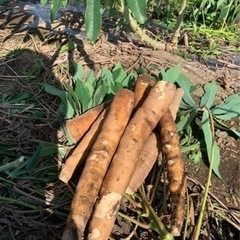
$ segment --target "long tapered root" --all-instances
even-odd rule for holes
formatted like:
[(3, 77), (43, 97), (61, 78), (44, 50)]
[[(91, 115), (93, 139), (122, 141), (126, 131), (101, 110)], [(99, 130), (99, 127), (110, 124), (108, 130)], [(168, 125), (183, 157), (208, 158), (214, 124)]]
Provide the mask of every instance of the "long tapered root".
[(179, 138), (177, 128), (171, 113), (169, 109), (161, 119), (158, 126), (159, 128), (162, 145), (162, 153), (165, 158), (168, 177), (169, 185), (169, 189), (170, 193), (172, 210), (171, 219), (171, 233), (175, 236), (179, 236), (183, 225), (185, 213), (185, 201), (186, 181), (184, 163), (181, 156), (180, 149)]

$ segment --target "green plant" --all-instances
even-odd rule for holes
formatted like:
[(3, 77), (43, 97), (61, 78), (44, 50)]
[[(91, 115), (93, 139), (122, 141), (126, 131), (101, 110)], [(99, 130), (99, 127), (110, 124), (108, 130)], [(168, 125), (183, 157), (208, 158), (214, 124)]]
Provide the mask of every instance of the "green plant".
[[(180, 65), (178, 65), (173, 68), (166, 71), (164, 70), (161, 71), (162, 79), (166, 81), (175, 82), (184, 90), (184, 94), (179, 113), (179, 121), (176, 123), (182, 137), (183, 150), (192, 150), (191, 158), (196, 162), (201, 156), (200, 148), (201, 146), (200, 141), (193, 137), (193, 132), (197, 129), (203, 132), (205, 149), (209, 163), (210, 161), (212, 152), (214, 153), (213, 158), (212, 169), (217, 176), (221, 178), (218, 167), (220, 162), (220, 155), (218, 147), (215, 140), (212, 142), (213, 137), (214, 137), (210, 127), (211, 119), (212, 118), (216, 127), (221, 127), (233, 133), (238, 137), (240, 137), (240, 133), (224, 124), (223, 121), (229, 120), (240, 115), (240, 94), (235, 94), (227, 97), (224, 102), (214, 106), (214, 102), (217, 91), (217, 86), (215, 81), (213, 81), (204, 85), (204, 95), (201, 97), (199, 105), (194, 101), (191, 94), (195, 89), (195, 86), (192, 86), (190, 81), (187, 77), (180, 73)], [(195, 133), (195, 135), (199, 135), (199, 133)], [(214, 150), (210, 150), (212, 146)]]
[(90, 71), (85, 80), (83, 74), (83, 68), (80, 64), (74, 63), (75, 73), (73, 77), (73, 88), (66, 84), (64, 86), (65, 90), (61, 90), (49, 84), (45, 84), (45, 91), (53, 95), (58, 96), (61, 100), (58, 108), (57, 113), (67, 119), (72, 117), (78, 114), (80, 114), (93, 107), (100, 104), (104, 101), (106, 101), (112, 98), (116, 92), (118, 90), (125, 87), (132, 88), (134, 82), (135, 76), (132, 72), (128, 74), (124, 71), (119, 61), (112, 70), (112, 71), (102, 68), (101, 74), (99, 78), (95, 78), (93, 71)]

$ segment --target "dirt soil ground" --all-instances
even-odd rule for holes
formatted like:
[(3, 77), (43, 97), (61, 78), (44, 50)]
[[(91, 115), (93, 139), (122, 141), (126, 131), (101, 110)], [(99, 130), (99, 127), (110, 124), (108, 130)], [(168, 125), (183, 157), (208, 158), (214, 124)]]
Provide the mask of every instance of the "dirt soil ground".
[[(187, 60), (172, 53), (148, 48), (139, 43), (137, 37), (124, 31), (114, 33), (114, 25), (106, 20), (101, 37), (94, 46), (87, 42), (82, 33), (71, 35), (64, 33), (62, 29), (67, 28), (82, 27), (82, 14), (69, 12), (52, 25), (47, 27), (39, 23), (36, 27), (22, 27), (26, 23), (33, 22), (33, 16), (19, 8), (13, 11), (14, 7), (18, 6), (18, 2), (12, 2), (9, 6), (0, 7), (0, 100), (0, 148), (10, 148), (17, 149), (24, 154), (30, 154), (35, 143), (45, 141), (62, 142), (61, 136), (56, 134), (59, 120), (54, 111), (57, 105), (56, 99), (43, 93), (41, 85), (43, 81), (47, 82), (50, 78), (50, 84), (71, 82), (71, 77), (68, 73), (69, 63), (72, 59), (82, 64), (86, 73), (91, 68), (97, 75), (102, 67), (111, 69), (119, 60), (126, 71), (144, 69), (153, 76), (158, 75), (161, 68), (168, 68), (180, 63), (182, 72), (191, 79), (192, 83), (198, 86), (195, 96), (197, 100), (202, 94), (202, 86), (215, 78), (218, 88), (216, 102), (222, 102), (228, 95), (240, 92), (240, 66), (235, 53), (229, 52), (227, 48), (222, 48), (223, 52), (218, 58), (214, 60), (214, 64), (204, 64), (194, 59), (194, 56), (188, 56)], [(0, 190), (2, 198), (0, 198), (0, 239), (32, 240), (39, 239), (60, 239), (63, 231), (65, 222), (61, 219), (45, 211), (41, 212), (41, 196), (47, 193), (50, 199), (55, 194), (54, 204), (68, 212), (72, 196), (71, 187), (67, 187), (57, 181), (46, 184), (45, 188), (39, 190), (39, 197), (34, 199), (32, 189), (38, 190), (37, 183), (22, 179), (18, 179), (16, 183), (3, 181), (1, 176), (0, 183)], [(239, 234), (240, 196), (240, 162), (239, 139), (225, 131), (216, 130), (216, 139), (221, 151), (221, 157), (220, 172), (222, 176), (222, 181), (213, 175), (208, 208), (209, 213), (205, 225), (207, 230), (202, 231), (201, 239), (238, 239)], [(34, 93), (39, 102), (41, 108), (47, 117), (41, 124), (15, 115), (11, 115), (3, 104), (7, 96), (13, 96), (26, 91)], [(202, 191), (207, 178), (208, 169), (204, 161), (194, 165), (185, 155), (186, 170), (188, 177), (188, 188), (194, 203), (194, 209), (198, 209)], [(3, 198), (17, 193), (21, 194), (24, 188), (25, 193), (19, 200), (30, 200), (31, 206), (39, 206), (28, 211), (21, 205), (15, 205)], [(114, 229), (115, 239), (124, 239), (132, 230), (132, 226), (120, 219)], [(36, 78), (26, 78), (26, 74), (40, 60), (44, 64)], [(78, 46), (72, 51), (63, 51), (59, 48), (68, 41), (74, 41)], [(130, 239), (154, 239), (143, 230)], [(226, 217), (221, 227), (215, 213), (219, 210), (223, 211)], [(228, 123), (239, 130), (239, 118)], [(3, 164), (4, 154), (1, 150), (0, 160)], [(12, 138), (6, 134), (12, 133)], [(56, 176), (59, 171), (56, 166)], [(129, 206), (122, 206), (126, 210)], [(229, 213), (232, 217), (230, 221)]]

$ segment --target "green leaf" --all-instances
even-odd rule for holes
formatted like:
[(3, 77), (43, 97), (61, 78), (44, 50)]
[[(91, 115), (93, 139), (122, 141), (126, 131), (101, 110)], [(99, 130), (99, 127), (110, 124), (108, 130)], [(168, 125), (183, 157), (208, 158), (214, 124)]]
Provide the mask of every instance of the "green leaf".
[(101, 77), (102, 83), (106, 86), (107, 92), (107, 94), (113, 94), (114, 96), (115, 92), (115, 83), (113, 79), (113, 75), (112, 75), (111, 71), (107, 70), (108, 69), (103, 68), (101, 74), (100, 79)]
[(180, 73), (179, 76), (179, 77), (176, 82), (177, 82), (178, 85), (184, 90), (183, 101), (190, 106), (196, 108), (197, 106), (195, 102), (191, 96), (191, 83), (189, 78), (184, 75)]
[(43, 6), (44, 5), (49, 1), (47, 0), (40, 0), (40, 2)]
[(73, 80), (75, 84), (78, 80), (83, 80), (83, 66), (81, 64), (74, 62), (73, 63), (74, 68), (75, 72), (75, 73), (73, 77)]
[(213, 164), (213, 171), (220, 179), (221, 177), (221, 176), (219, 172), (220, 156), (220, 152), (216, 142), (213, 137), (210, 125), (210, 120), (208, 111), (205, 109), (204, 108), (203, 113), (201, 123), (205, 141), (208, 159), (208, 160), (210, 164), (211, 157), (211, 153), (213, 148), (213, 160), (212, 158)]
[(61, 100), (61, 102), (57, 111), (59, 115), (60, 115), (66, 118), (72, 118), (74, 114), (74, 110), (70, 103), (69, 104), (68, 97), (68, 93), (64, 91), (60, 90), (55, 87), (48, 84), (44, 84), (44, 87), (45, 91), (53, 95), (58, 96)]
[(68, 100), (71, 105), (73, 108), (75, 112), (75, 114), (81, 114), (82, 112), (82, 110), (81, 103), (80, 103), (77, 95), (73, 90), (67, 83), (65, 86), (65, 87), (68, 93)]
[(53, 22), (55, 20), (56, 16), (56, 15), (59, 10), (63, 5), (63, 0), (55, 0), (51, 2), (50, 9), (50, 14), (51, 22)]
[(50, 143), (46, 142), (44, 142), (40, 144), (37, 150), (32, 157), (28, 159), (26, 166), (27, 171), (30, 172), (32, 171), (37, 163), (41, 158), (46, 156), (50, 156), (54, 154), (58, 153), (58, 146), (55, 144)]
[(127, 0), (127, 3), (130, 8), (135, 19), (141, 24), (145, 23), (145, 22), (147, 18), (147, 1), (145, 0)]
[(93, 89), (95, 89), (97, 80), (94, 75), (93, 71), (91, 70), (88, 75), (86, 79), (87, 80), (85, 81), (91, 85)]
[(172, 83), (176, 82), (178, 80), (180, 73), (180, 64), (179, 64), (175, 66), (174, 67), (169, 69), (166, 71), (163, 69), (161, 69), (161, 72), (163, 79), (161, 80), (166, 81)]
[(219, 128), (223, 130), (229, 131), (233, 133), (238, 137), (240, 137), (240, 132), (237, 131), (231, 128), (218, 119), (216, 116), (213, 116), (215, 123), (215, 125)]
[(180, 131), (186, 128), (190, 125), (197, 115), (197, 112), (194, 108), (191, 112), (181, 117), (177, 124), (177, 128), (179, 132)]
[(88, 104), (91, 98), (92, 94), (89, 90), (85, 83), (83, 81), (79, 80), (75, 83), (76, 87), (75, 85), (75, 91), (76, 95), (79, 100), (82, 107), (82, 112), (85, 112), (88, 108)]
[(130, 89), (133, 89), (136, 77), (136, 75), (132, 72), (123, 80), (122, 85), (124, 87), (126, 87)]
[(98, 38), (100, 33), (100, 29), (102, 24), (102, 19), (100, 11), (100, 0), (86, 0), (87, 4), (86, 8), (85, 17), (86, 33), (88, 38), (91, 43), (94, 43)]
[(206, 107), (210, 109), (213, 104), (217, 91), (217, 86), (215, 81), (213, 81), (204, 85), (204, 89), (205, 93), (201, 99), (200, 103), (200, 107), (206, 106)]
[(100, 84), (94, 93), (93, 98), (93, 107), (98, 105), (102, 103), (105, 96), (106, 96), (107, 92), (106, 86), (102, 84), (101, 86)]
[(77, 44), (73, 42), (68, 42), (68, 43), (62, 46), (61, 45), (60, 51), (63, 52), (68, 52), (76, 48), (77, 46)]
[(211, 109), (212, 115), (213, 113), (215, 117), (222, 120), (229, 120), (234, 117), (236, 117), (240, 115), (240, 95), (238, 94), (233, 94), (227, 98), (223, 104), (220, 104)]
[(122, 67), (121, 63), (118, 61), (116, 65), (114, 67), (112, 71), (113, 80), (116, 82), (121, 83), (122, 83), (124, 79), (125, 79), (127, 75), (123, 68)]

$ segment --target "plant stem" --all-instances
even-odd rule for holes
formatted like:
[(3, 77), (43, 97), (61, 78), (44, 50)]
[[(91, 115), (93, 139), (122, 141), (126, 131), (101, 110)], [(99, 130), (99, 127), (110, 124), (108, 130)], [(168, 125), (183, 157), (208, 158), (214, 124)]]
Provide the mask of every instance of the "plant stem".
[(207, 200), (209, 188), (211, 183), (211, 178), (213, 166), (214, 156), (214, 134), (215, 136), (214, 124), (211, 112), (210, 111), (207, 107), (203, 107), (205, 108), (202, 110), (206, 110), (208, 112), (210, 119), (210, 123), (212, 134), (212, 139), (210, 164), (208, 174), (207, 182), (206, 184), (204, 193), (202, 203), (198, 220), (196, 228), (194, 233), (193, 240), (198, 240), (200, 234), (203, 217)]
[(141, 29), (141, 28), (135, 19), (132, 17), (130, 9), (126, 6), (124, 4), (123, 0), (116, 0), (117, 4), (116, 7), (117, 11), (121, 13), (133, 31), (140, 37), (141, 41), (154, 48), (154, 49), (167, 50), (169, 51), (172, 50), (172, 46), (169, 45), (164, 42), (161, 42), (148, 36), (145, 31)]
[(177, 21), (174, 32), (172, 39), (172, 43), (175, 45), (177, 44), (179, 36), (180, 36), (180, 32), (181, 26), (183, 22), (184, 11), (186, 7), (187, 1), (188, 0), (182, 0), (182, 2), (181, 6), (177, 20)]

